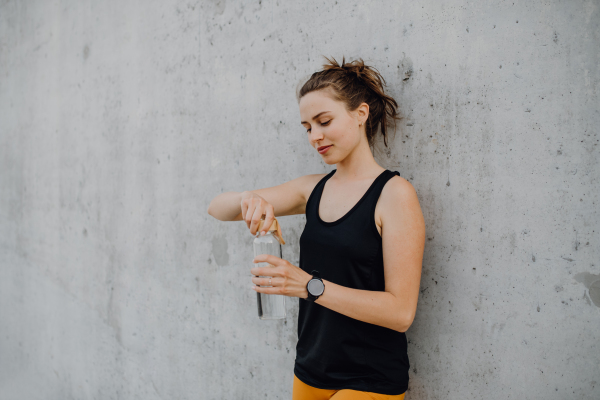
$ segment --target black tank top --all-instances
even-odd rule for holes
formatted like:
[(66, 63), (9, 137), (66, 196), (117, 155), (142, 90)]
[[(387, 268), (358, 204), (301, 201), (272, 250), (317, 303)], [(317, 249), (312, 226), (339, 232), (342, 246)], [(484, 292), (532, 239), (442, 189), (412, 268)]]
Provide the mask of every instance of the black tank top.
[[(324, 389), (351, 389), (391, 395), (403, 394), (407, 389), (409, 364), (405, 333), (357, 320), (331, 310), (319, 304), (299, 298), (298, 335), (294, 373), (302, 382), (314, 387)], [(395, 175), (400, 175), (395, 171), (385, 170), (377, 177), (357, 204), (341, 218), (332, 222), (322, 221), (318, 213), (321, 196), (325, 183), (337, 170), (333, 170), (318, 182), (306, 203), (306, 224), (300, 238), (300, 268), (309, 273), (313, 270), (318, 270), (322, 279), (347, 287), (364, 290), (384, 291), (385, 287), (381, 236), (376, 227), (374, 214), (377, 201), (386, 182)]]

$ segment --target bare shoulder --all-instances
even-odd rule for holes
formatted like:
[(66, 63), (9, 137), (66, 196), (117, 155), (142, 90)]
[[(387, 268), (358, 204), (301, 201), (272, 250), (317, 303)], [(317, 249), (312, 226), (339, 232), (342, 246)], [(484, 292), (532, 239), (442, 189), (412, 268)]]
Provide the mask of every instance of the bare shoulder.
[(305, 214), (306, 210), (306, 204), (312, 192), (317, 184), (326, 174), (308, 174), (296, 178), (284, 184), (286, 191), (289, 190), (298, 194), (293, 198), (297, 198), (293, 205), (280, 214), (276, 213), (276, 215), (286, 215)]
[(310, 195), (320, 180), (324, 178), (328, 174), (309, 174), (302, 176), (299, 178), (304, 196), (305, 204), (308, 199)]
[(376, 209), (376, 221), (378, 226), (384, 226), (386, 218), (396, 218), (399, 214), (412, 213), (421, 213), (418, 196), (416, 191), (412, 184), (404, 178), (396, 175), (391, 178), (385, 185), (381, 193)]
[(395, 175), (386, 183), (382, 191), (381, 196), (383, 201), (385, 202), (389, 201), (394, 202), (401, 200), (409, 200), (417, 195), (416, 191), (412, 184), (407, 180), (401, 176)]

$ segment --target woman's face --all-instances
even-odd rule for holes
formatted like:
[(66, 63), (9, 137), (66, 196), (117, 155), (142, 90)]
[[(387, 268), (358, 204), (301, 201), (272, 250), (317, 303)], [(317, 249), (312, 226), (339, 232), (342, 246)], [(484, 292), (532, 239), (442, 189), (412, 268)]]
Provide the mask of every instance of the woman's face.
[(348, 112), (342, 102), (334, 100), (328, 93), (328, 89), (310, 92), (301, 98), (299, 104), (301, 123), (306, 129), (310, 145), (317, 151), (319, 147), (330, 146), (328, 150), (320, 155), (327, 164), (337, 164), (348, 156), (359, 144), (363, 135), (366, 142), (366, 136), (361, 130), (359, 124), (364, 122), (367, 117), (361, 107), (353, 112)]

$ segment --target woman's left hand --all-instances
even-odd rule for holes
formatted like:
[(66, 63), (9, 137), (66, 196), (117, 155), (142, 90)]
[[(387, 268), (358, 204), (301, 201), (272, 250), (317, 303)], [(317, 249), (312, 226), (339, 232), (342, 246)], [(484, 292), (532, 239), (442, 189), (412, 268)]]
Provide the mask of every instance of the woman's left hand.
[[(268, 288), (255, 286), (252, 288), (259, 293), (283, 295), (291, 297), (307, 298), (308, 294), (306, 286), (312, 276), (300, 268), (283, 259), (272, 255), (262, 254), (255, 257), (253, 263), (266, 262), (272, 266), (252, 268), (250, 272), (254, 275), (252, 282), (257, 285), (264, 286), (273, 286)], [(267, 276), (267, 278), (260, 278), (257, 276)]]

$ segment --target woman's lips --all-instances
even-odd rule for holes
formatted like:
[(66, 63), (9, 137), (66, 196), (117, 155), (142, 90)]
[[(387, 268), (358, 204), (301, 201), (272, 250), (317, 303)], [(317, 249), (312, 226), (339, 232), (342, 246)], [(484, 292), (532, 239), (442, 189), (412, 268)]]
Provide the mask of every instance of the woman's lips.
[(318, 150), (319, 153), (322, 154), (326, 153), (328, 150), (332, 145), (328, 145), (330, 146), (325, 147), (322, 149)]

